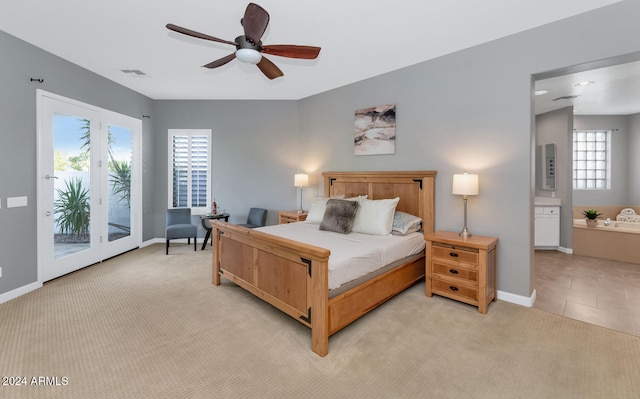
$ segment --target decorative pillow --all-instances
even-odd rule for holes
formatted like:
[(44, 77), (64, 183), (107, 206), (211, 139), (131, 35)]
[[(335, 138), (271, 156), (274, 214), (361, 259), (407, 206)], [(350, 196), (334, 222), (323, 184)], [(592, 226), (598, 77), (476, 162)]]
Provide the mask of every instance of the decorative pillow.
[(400, 211), (396, 211), (394, 215), (392, 226), (392, 233), (406, 234), (417, 231), (421, 228), (422, 219), (416, 216)]
[[(344, 195), (340, 195), (336, 196), (333, 196), (330, 198), (317, 197), (312, 204), (308, 213), (307, 217), (305, 221), (312, 224), (320, 224), (322, 221), (325, 212), (326, 204), (329, 199), (344, 199)], [(355, 198), (350, 198), (347, 200), (356, 200), (361, 197), (353, 197)], [(365, 196), (360, 196), (362, 197), (367, 198), (366, 194)]]
[(319, 227), (320, 230), (331, 231), (344, 234), (347, 234), (351, 232), (354, 221), (359, 204), (355, 201), (340, 199), (329, 199), (326, 203), (326, 207), (323, 218)]
[(375, 200), (359, 199), (359, 204), (352, 230), (354, 232), (375, 235), (389, 235), (392, 229), (393, 219), (395, 211), (399, 198), (391, 199)]

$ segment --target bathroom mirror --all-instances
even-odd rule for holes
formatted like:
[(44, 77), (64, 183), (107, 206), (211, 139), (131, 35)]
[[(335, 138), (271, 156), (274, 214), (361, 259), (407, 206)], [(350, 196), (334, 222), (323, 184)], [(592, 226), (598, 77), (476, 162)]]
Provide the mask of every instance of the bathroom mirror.
[(552, 143), (540, 145), (540, 156), (541, 166), (540, 170), (542, 171), (541, 180), (541, 190), (550, 190), (552, 191), (556, 189), (556, 178), (555, 180), (556, 172), (555, 166), (556, 162), (555, 144)]

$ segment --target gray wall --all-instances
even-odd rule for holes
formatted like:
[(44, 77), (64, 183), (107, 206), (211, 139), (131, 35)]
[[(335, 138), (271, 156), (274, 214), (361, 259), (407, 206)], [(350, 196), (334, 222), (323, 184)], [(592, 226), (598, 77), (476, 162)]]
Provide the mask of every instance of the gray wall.
[(629, 170), (629, 195), (631, 204), (640, 204), (640, 113), (629, 116), (629, 130), (630, 128), (629, 145), (628, 150), (630, 155)]
[(535, 197), (550, 197), (554, 196), (562, 200), (560, 227), (560, 246), (564, 248), (572, 248), (573, 244), (572, 232), (573, 220), (572, 211), (573, 205), (572, 174), (572, 143), (573, 121), (573, 107), (566, 107), (542, 114), (536, 116), (536, 152), (539, 152), (539, 146), (552, 143), (556, 145), (556, 187), (555, 191), (541, 190), (541, 179), (540, 175), (544, 173), (541, 169), (539, 154), (537, 154), (536, 161), (533, 166), (536, 172), (536, 184)]
[[(36, 187), (37, 183), (36, 156), (36, 89), (41, 89), (141, 119), (143, 114), (149, 114), (153, 104), (152, 100), (50, 54), (0, 31), (0, 138), (0, 197), (2, 201), (0, 212), (0, 266), (3, 270), (0, 280), (0, 294), (37, 281), (37, 206)], [(143, 119), (143, 165), (145, 173), (143, 180), (143, 196), (145, 216), (153, 206), (148, 200), (154, 197), (151, 177), (154, 169), (145, 145), (152, 142), (152, 128), (149, 120)], [(6, 197), (27, 196), (28, 206), (6, 209)], [(149, 237), (152, 230), (148, 228), (149, 219), (145, 218), (145, 236)], [(44, 83), (31, 82), (30, 78), (44, 78)]]
[(267, 208), (267, 224), (277, 224), (277, 210), (298, 209), (297, 190), (293, 185), (294, 174), (299, 170), (297, 101), (173, 101), (163, 100), (155, 103), (152, 117), (156, 131), (153, 149), (157, 171), (154, 183), (155, 191), (155, 224), (153, 232), (155, 237), (164, 237), (164, 212), (168, 205), (168, 137), (168, 129), (212, 129), (212, 168), (213, 180), (212, 193), (219, 205), (230, 213), (230, 223), (246, 223), (249, 207)]
[[(462, 226), (462, 199), (451, 194), (452, 174), (466, 170), (480, 174), (480, 195), (469, 199), (469, 228), (472, 233), (496, 236), (500, 239), (498, 258), (498, 290), (528, 297), (532, 291), (532, 212), (534, 188), (532, 160), (535, 141), (533, 130), (532, 74), (640, 51), (640, 26), (635, 19), (640, 13), (640, 2), (626, 1), (601, 9), (294, 102), (190, 101), (152, 101), (5, 35), (0, 35), (0, 85), (0, 130), (5, 144), (0, 148), (1, 197), (25, 195), (35, 199), (35, 86), (28, 81), (29, 76), (43, 77), (46, 83), (37, 87), (133, 116), (150, 113), (151, 119), (143, 119), (144, 197), (144, 240), (162, 236), (161, 228), (167, 193), (166, 170), (167, 128), (212, 128), (214, 133), (214, 196), (239, 219), (250, 205), (262, 203), (271, 210), (297, 208), (296, 193), (292, 186), (293, 174), (301, 169), (310, 173), (312, 186), (305, 191), (305, 201), (322, 190), (319, 173), (326, 170), (382, 170), (425, 169), (438, 171), (436, 190), (436, 228), (458, 231)], [(0, 208), (2, 238), (0, 248), (13, 276), (0, 278), (0, 293), (35, 281), (36, 263), (34, 246), (36, 234), (35, 201), (28, 207), (12, 211)], [(395, 155), (354, 157), (353, 152), (353, 113), (358, 108), (390, 103), (397, 104), (397, 146)], [(16, 225), (25, 226), (23, 231), (14, 231)]]
[[(462, 199), (451, 194), (452, 174), (466, 170), (479, 173), (481, 194), (469, 200), (469, 229), (473, 233), (499, 237), (498, 270), (498, 290), (528, 297), (533, 289), (532, 211), (534, 188), (532, 173), (533, 118), (532, 75), (556, 69), (639, 51), (640, 43), (635, 39), (640, 33), (635, 16), (640, 15), (640, 2), (627, 1), (495, 41), (305, 99), (300, 102), (300, 124), (305, 145), (302, 149), (305, 169), (315, 174), (328, 169), (358, 170), (373, 169), (433, 169), (438, 171), (436, 187), (436, 228), (457, 231), (462, 228)], [(397, 149), (395, 155), (356, 157), (352, 155), (353, 113), (356, 109), (387, 103), (397, 103)]]
[[(609, 190), (573, 190), (574, 205), (597, 206), (629, 206), (639, 204), (630, 202), (630, 155), (630, 141), (629, 116), (593, 115), (591, 116), (574, 116), (574, 129), (579, 130), (611, 130), (611, 186)], [(640, 157), (640, 154), (634, 156)]]

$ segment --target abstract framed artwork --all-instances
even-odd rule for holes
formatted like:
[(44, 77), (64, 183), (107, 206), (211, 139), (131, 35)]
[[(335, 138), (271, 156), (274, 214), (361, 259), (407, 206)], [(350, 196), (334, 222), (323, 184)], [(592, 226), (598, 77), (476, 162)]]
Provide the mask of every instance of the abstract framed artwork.
[(355, 113), (354, 155), (370, 155), (391, 154), (395, 154), (396, 126), (396, 104), (391, 104), (357, 110)]

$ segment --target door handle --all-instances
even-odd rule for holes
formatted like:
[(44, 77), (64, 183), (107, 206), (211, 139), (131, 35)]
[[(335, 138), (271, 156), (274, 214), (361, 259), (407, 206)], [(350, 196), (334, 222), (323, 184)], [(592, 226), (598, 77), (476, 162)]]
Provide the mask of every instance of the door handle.
[(51, 214), (51, 211), (46, 211), (45, 214), (45, 216), (51, 216), (52, 212)]
[(48, 180), (53, 179), (58, 179), (58, 177), (53, 175), (52, 175), (47, 174), (43, 177)]

